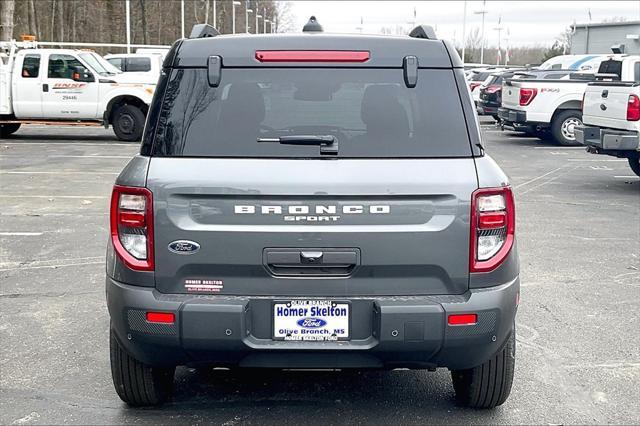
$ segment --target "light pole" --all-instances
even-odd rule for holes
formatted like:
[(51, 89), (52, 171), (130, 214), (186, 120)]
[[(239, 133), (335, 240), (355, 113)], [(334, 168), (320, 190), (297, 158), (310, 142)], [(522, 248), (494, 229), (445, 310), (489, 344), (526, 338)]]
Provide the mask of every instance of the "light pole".
[(213, 25), (217, 30), (217, 17), (216, 4), (216, 0), (213, 0)]
[(266, 18), (266, 8), (263, 8), (263, 33), (266, 33), (266, 23), (269, 21)]
[[(130, 1), (126, 0), (125, 7), (126, 5), (126, 32), (127, 52), (129, 55), (130, 51)], [(183, 39), (184, 37), (184, 29), (183, 30)], [(183, 27), (184, 28), (184, 24)]]
[(260, 18), (262, 18), (262, 15), (258, 14), (256, 8), (255, 21), (255, 33), (257, 34), (259, 33), (258, 20)]
[(236, 27), (235, 23), (236, 19), (235, 14), (235, 7), (241, 5), (240, 1), (232, 1), (232, 33), (235, 34), (236, 32)]
[(466, 38), (465, 40), (466, 34), (466, 21), (467, 5), (467, 1), (464, 1), (463, 18), (462, 39), (462, 59), (463, 65), (465, 62), (465, 58)]
[(277, 16), (274, 15), (272, 25), (272, 31), (273, 33), (277, 32)]
[(248, 8), (246, 8), (245, 19), (245, 28), (247, 35), (249, 32), (249, 13), (252, 13), (253, 11), (252, 9)]
[(474, 14), (481, 14), (482, 16), (481, 37), (481, 52), (480, 63), (484, 65), (484, 48), (485, 40), (484, 36), (485, 20), (485, 15), (488, 13), (485, 8), (486, 4), (486, 1), (487, 0), (483, 1), (483, 6), (482, 10), (476, 11), (475, 10)]
[(501, 24), (501, 17), (500, 15), (498, 22), (498, 26), (493, 28), (494, 30), (498, 31), (498, 45), (497, 60), (496, 65), (500, 65), (501, 55), (501, 32), (503, 28)]

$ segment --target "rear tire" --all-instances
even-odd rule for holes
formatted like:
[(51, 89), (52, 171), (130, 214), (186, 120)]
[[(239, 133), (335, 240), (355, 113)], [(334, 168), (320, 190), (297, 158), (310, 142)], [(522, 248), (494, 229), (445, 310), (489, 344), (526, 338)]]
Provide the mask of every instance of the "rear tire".
[(125, 352), (118, 341), (113, 330), (110, 330), (110, 355), (112, 378), (118, 396), (130, 406), (153, 406), (162, 404), (170, 397), (173, 389), (173, 379), (176, 367), (166, 368), (157, 368), (142, 363)]
[(481, 365), (467, 370), (455, 370), (451, 371), (452, 380), (457, 400), (463, 405), (473, 408), (493, 408), (504, 403), (510, 394), (513, 380), (515, 363), (515, 351), (516, 343), (514, 326), (513, 331), (502, 350), (496, 354), (493, 358)]
[(19, 123), (8, 123), (6, 124), (0, 124), (0, 137), (4, 138), (8, 137), (14, 133), (20, 128), (21, 124)]
[(640, 155), (636, 155), (628, 158), (629, 165), (632, 170), (636, 175), (640, 177)]
[(551, 132), (555, 140), (559, 145), (566, 146), (580, 146), (581, 144), (575, 140), (575, 127), (582, 125), (582, 115), (580, 111), (576, 110), (562, 110), (556, 114), (551, 123)]
[(112, 123), (114, 132), (119, 140), (126, 141), (139, 141), (141, 138), (146, 118), (143, 112), (138, 107), (131, 105), (125, 104), (120, 106), (114, 111)]

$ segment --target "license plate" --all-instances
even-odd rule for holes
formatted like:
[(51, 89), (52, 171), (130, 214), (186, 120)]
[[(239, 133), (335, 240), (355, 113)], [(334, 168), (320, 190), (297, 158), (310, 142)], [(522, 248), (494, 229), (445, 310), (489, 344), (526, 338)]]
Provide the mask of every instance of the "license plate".
[(295, 300), (275, 303), (273, 315), (274, 321), (274, 339), (278, 340), (299, 341), (328, 341), (347, 340), (349, 336), (349, 304), (324, 300)]

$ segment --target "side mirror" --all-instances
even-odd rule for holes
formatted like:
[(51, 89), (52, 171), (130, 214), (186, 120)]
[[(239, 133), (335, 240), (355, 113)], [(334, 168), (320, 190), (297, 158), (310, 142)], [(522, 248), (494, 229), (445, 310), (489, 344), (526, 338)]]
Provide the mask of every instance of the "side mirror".
[(73, 68), (72, 73), (72, 80), (79, 82), (93, 82), (96, 80), (95, 79), (92, 73), (88, 71), (85, 67), (79, 66), (77, 66)]

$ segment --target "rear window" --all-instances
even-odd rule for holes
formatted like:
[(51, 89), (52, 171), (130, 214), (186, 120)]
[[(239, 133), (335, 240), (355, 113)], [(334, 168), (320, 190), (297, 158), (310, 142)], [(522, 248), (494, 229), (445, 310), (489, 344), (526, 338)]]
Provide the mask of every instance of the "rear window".
[(620, 77), (622, 73), (622, 61), (612, 60), (608, 60), (602, 62), (599, 67), (598, 73), (605, 74), (615, 74)]
[(484, 81), (490, 76), (490, 72), (477, 72), (473, 74), (471, 78), (471, 81)]
[(145, 57), (141, 58), (125, 58), (126, 68), (126, 72), (146, 72), (151, 70), (151, 63), (150, 58)]
[(224, 157), (266, 157), (307, 158), (320, 156), (320, 148), (316, 146), (285, 145), (274, 142), (256, 142), (261, 139), (303, 135), (332, 136), (338, 141), (338, 157), (349, 158), (384, 157), (471, 157), (471, 149), (453, 71), (444, 69), (419, 69), (417, 87), (407, 88), (404, 82), (402, 69), (252, 68), (235, 69), (223, 68), (221, 82), (218, 88), (208, 87), (207, 69), (172, 69), (158, 120), (152, 155), (161, 156)]

